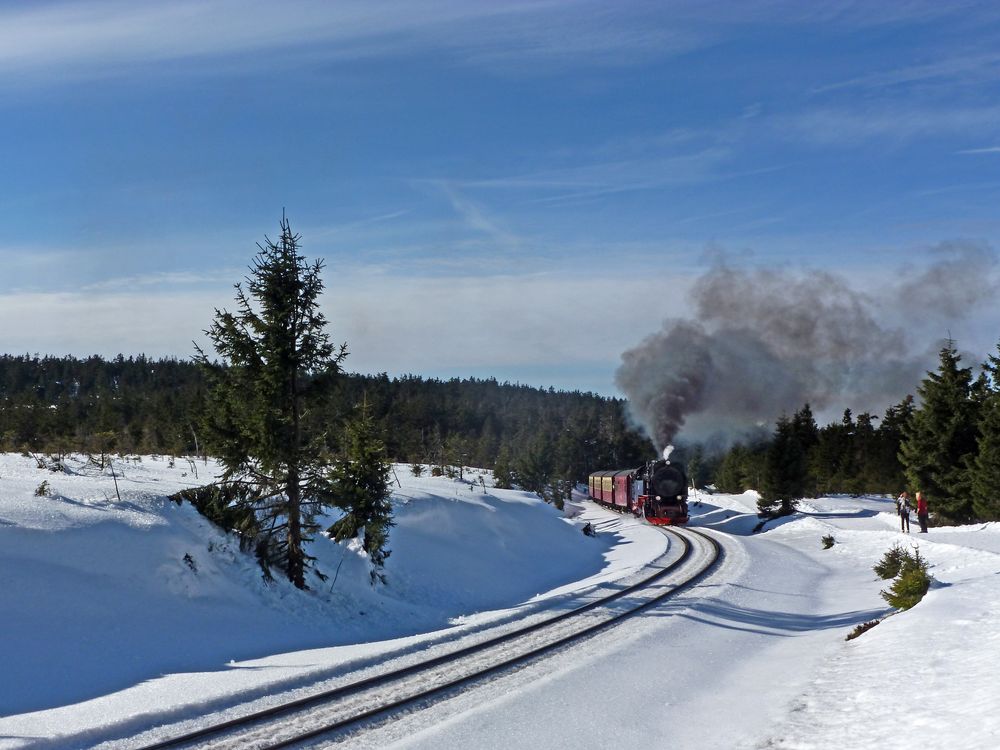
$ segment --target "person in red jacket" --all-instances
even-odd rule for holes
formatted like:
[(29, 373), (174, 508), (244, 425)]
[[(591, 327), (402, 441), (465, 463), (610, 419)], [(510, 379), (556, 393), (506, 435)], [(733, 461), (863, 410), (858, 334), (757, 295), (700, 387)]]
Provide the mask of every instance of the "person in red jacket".
[(927, 533), (928, 515), (928, 505), (923, 493), (918, 491), (916, 495), (917, 509), (917, 515), (920, 526), (920, 533)]

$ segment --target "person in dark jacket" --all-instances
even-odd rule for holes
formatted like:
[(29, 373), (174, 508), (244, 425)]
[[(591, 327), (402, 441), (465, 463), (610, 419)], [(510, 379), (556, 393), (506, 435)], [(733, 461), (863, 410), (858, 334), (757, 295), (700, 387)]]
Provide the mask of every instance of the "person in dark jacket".
[(909, 533), (910, 523), (910, 509), (908, 492), (904, 491), (899, 497), (897, 501), (898, 509), (901, 525), (901, 531)]
[(920, 533), (927, 533), (928, 525), (928, 508), (927, 501), (923, 493), (918, 491), (916, 495), (917, 511), (917, 515), (920, 526)]

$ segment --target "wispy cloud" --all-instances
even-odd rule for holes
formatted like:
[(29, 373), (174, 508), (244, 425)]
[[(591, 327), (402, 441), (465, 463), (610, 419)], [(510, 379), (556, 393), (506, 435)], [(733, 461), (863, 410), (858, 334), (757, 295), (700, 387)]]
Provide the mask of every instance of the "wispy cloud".
[(1000, 78), (1000, 54), (991, 52), (979, 54), (955, 57), (865, 74), (841, 81), (814, 88), (811, 93), (820, 94), (841, 90), (858, 88), (877, 89), (934, 81), (954, 85), (958, 82), (979, 82)]
[(489, 214), (485, 208), (462, 194), (457, 190), (455, 186), (445, 181), (440, 181), (438, 186), (448, 198), (452, 207), (461, 218), (467, 227), (490, 238), (496, 245), (498, 249), (511, 250), (520, 249), (524, 244), (522, 238), (502, 224), (499, 220)]
[(357, 0), (293, 0), (278, 4), (261, 0), (178, 1), (169, 3), (135, 3), (124, 0), (84, 0), (0, 8), (0, 82), (15, 83), (27, 75), (52, 82), (124, 74), (136, 67), (172, 62), (213, 61), (213, 66), (187, 69), (203, 72), (240, 60), (239, 65), (268, 68), (307, 61), (406, 56), (418, 52), (448, 52), (460, 61), (480, 65), (520, 66), (577, 64), (618, 66), (690, 50), (706, 43), (702, 33), (670, 23), (660, 14), (644, 12), (639, 8), (613, 8), (594, 0), (544, 0), (540, 2), (469, 2), (465, 0), (430, 0), (418, 4), (397, 0), (374, 3)]
[(942, 107), (931, 104), (905, 104), (897, 105), (824, 107), (796, 114), (776, 116), (769, 123), (773, 131), (783, 136), (820, 145), (856, 145), (861, 142), (878, 139), (903, 143), (921, 137), (987, 135), (1000, 133), (1000, 106), (966, 107)]
[(990, 146), (992, 147), (987, 147), (972, 149), (961, 150), (956, 152), (958, 154), (968, 155), (977, 154), (987, 154), (1000, 153), (1000, 146)]
[(405, 56), (420, 52), (446, 53), (462, 63), (534, 74), (576, 65), (620, 67), (703, 49), (732, 36), (738, 27), (764, 24), (841, 26), (846, 28), (916, 22), (972, 10), (960, 2), (857, 3), (846, 0), (804, 4), (795, 0), (765, 0), (706, 4), (692, 0), (671, 0), (661, 3), (609, 3), (602, 0), (516, 0), (497, 2), (462, 0), (383, 0), (375, 3), (364, 0), (289, 0), (280, 4), (265, 0), (175, 0), (169, 3), (140, 3), (124, 0), (57, 0), (43, 3), (5, 5), (0, 10), (0, 83), (36, 85), (126, 74), (133, 69), (170, 62), (190, 72), (206, 72), (235, 65), (270, 69), (304, 60), (346, 60)]
[(246, 269), (236, 268), (228, 268), (202, 271), (162, 272), (110, 278), (81, 286), (80, 290), (84, 292), (95, 292), (115, 290), (132, 291), (140, 288), (152, 292), (160, 292), (172, 289), (210, 285), (215, 286), (224, 285), (228, 286), (237, 281), (246, 273)]
[(382, 213), (337, 225), (327, 226), (305, 227), (299, 232), (304, 236), (308, 236), (313, 240), (328, 239), (343, 236), (351, 236), (356, 234), (357, 230), (380, 225), (394, 221), (411, 213), (410, 209), (402, 209)]
[(530, 201), (538, 203), (552, 203), (591, 199), (621, 193), (706, 182), (718, 178), (719, 166), (731, 155), (727, 148), (709, 147), (687, 153), (664, 155), (649, 154), (644, 158), (589, 163), (505, 177), (458, 181), (453, 182), (467, 189), (520, 191), (537, 195)]

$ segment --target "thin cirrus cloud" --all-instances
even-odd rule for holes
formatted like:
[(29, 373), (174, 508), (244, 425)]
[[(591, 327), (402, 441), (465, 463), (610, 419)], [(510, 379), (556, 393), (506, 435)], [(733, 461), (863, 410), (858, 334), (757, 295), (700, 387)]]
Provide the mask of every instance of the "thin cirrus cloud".
[(874, 72), (837, 82), (816, 87), (809, 93), (820, 94), (856, 88), (869, 89), (881, 89), (907, 85), (934, 82), (949, 86), (964, 82), (978, 83), (1000, 78), (1000, 54), (990, 53), (949, 57), (931, 62)]
[(992, 146), (986, 147), (972, 149), (968, 149), (957, 151), (956, 153), (965, 155), (988, 154), (1000, 153), (1000, 146)]
[(108, 291), (129, 291), (141, 288), (153, 291), (162, 291), (175, 288), (228, 285), (235, 279), (239, 279), (245, 270), (237, 268), (193, 271), (162, 272), (110, 278), (81, 286), (80, 291), (88, 293)]
[(256, 0), (221, 0), (217, 2), (130, 3), (119, 0), (92, 0), (0, 9), (0, 81), (17, 82), (18, 75), (49, 76), (54, 80), (104, 76), (141, 65), (240, 57), (243, 65), (266, 66), (324, 59), (396, 57), (423, 51), (446, 52), (475, 65), (507, 65), (546, 61), (555, 65), (575, 63), (620, 65), (690, 50), (707, 43), (706, 34), (676, 27), (653, 14), (614, 9), (592, 0), (558, 0), (504, 3), (439, 0), (417, 4), (395, 1), (372, 3), (347, 0), (335, 4), (306, 0), (278, 4)]
[(772, 131), (793, 139), (822, 146), (855, 145), (860, 142), (878, 139), (899, 142), (903, 142), (926, 137), (1000, 133), (1000, 107), (994, 106), (940, 108), (930, 105), (901, 104), (897, 106), (861, 107), (856, 106), (824, 107), (787, 116), (776, 116), (770, 120)]
[(619, 193), (709, 182), (719, 178), (719, 168), (731, 155), (727, 148), (709, 147), (692, 153), (654, 156), (638, 159), (599, 162), (497, 178), (455, 181), (466, 189), (521, 191), (540, 194), (535, 200), (544, 203), (589, 198)]
[(450, 50), (466, 60), (480, 64), (545, 61), (621, 65), (708, 47), (732, 36), (736, 28), (760, 25), (832, 25), (843, 28), (860, 28), (899, 23), (924, 23), (946, 16), (965, 18), (971, 25), (990, 11), (973, 2), (856, 3), (850, 0), (804, 3), (793, 0), (705, 3), (692, 0), (669, 0), (659, 3), (609, 3), (602, 0), (528, 0), (497, 2), (490, 0), (425, 0), (419, 3), (391, 0), (374, 3), (361, 0), (290, 0), (281, 4), (259, 0), (178, 0), (168, 3), (137, 3), (126, 0), (64, 0), (42, 4), (17, 4), (0, 10), (0, 72), (71, 66), (78, 75), (115, 64), (154, 62), (271, 51), (356, 57), (406, 54), (418, 50)]
[(656, 4), (618, 4), (592, 0), (556, 0), (500, 2), (481, 0), (429, 0), (420, 4), (395, 0), (381, 2), (300, 0), (278, 3), (255, 0), (177, 1), (169, 3), (138, 3), (122, 0), (62, 2), (15, 5), (0, 9), (0, 81), (8, 85), (42, 80), (61, 81), (124, 73), (135, 66), (214, 60), (215, 66), (185, 69), (203, 72), (229, 64), (270, 68), (305, 61), (405, 56), (421, 52), (444, 52), (467, 64), (531, 73), (573, 65), (624, 66), (703, 49), (731, 37), (737, 26), (832, 24), (854, 28), (909, 21), (923, 21), (964, 10), (955, 3), (858, 4), (845, 0), (812, 5), (785, 0), (707, 4), (685, 0)]

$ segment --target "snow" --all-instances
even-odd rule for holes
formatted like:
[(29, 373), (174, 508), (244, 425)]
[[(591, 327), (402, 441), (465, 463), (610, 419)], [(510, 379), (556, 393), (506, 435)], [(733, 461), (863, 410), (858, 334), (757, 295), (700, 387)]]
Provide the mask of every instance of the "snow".
[[(128, 747), (158, 736), (156, 726), (278, 701), (354, 668), (418, 653), (480, 628), (502, 626), (633, 574), (666, 551), (666, 538), (657, 530), (579, 500), (562, 514), (527, 493), (484, 488), (477, 482), (414, 476), (398, 465), (387, 586), (370, 587), (367, 562), (356, 547), (319, 538), (312, 549), (328, 578), (302, 593), (281, 580), (265, 585), (254, 560), (192, 509), (166, 499), (179, 488), (205, 483), (218, 469), (210, 464), (143, 457), (140, 462), (117, 462), (120, 502), (111, 476), (78, 458), (67, 461), (68, 472), (49, 472), (25, 456), (0, 455), (0, 664), (0, 748)], [(1000, 747), (1000, 689), (995, 678), (1000, 651), (1000, 524), (930, 529), (929, 534), (901, 534), (889, 498), (810, 498), (797, 515), (756, 532), (755, 494), (693, 497), (691, 525), (712, 532), (725, 546), (720, 570), (673, 601), (509, 675), (351, 738), (350, 747), (445, 748), (597, 748), (638, 746), (691, 748)], [(918, 547), (936, 581), (923, 601), (849, 642), (844, 638), (857, 624), (888, 615), (872, 565), (896, 542)], [(33, 495), (42, 480), (50, 482), (52, 497)], [(588, 520), (598, 529), (596, 539), (579, 533)], [(820, 539), (830, 533), (837, 542), (824, 550)]]

